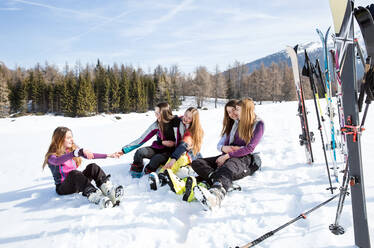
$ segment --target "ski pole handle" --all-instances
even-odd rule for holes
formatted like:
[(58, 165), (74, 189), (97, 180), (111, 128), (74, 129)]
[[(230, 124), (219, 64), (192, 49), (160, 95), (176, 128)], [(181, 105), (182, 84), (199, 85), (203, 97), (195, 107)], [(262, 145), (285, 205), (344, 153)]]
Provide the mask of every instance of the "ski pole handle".
[(236, 248), (247, 248), (252, 247), (263, 241), (268, 238), (274, 235), (274, 233), (275, 232), (271, 231), (267, 233), (262, 236), (251, 242), (246, 244), (246, 245), (240, 247), (238, 246), (234, 247)]

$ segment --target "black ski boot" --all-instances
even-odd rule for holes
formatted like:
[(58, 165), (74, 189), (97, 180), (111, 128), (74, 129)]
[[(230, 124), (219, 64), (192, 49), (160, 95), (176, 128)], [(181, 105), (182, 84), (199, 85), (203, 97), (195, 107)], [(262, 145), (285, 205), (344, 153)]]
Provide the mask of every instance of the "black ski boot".
[(152, 172), (151, 174), (150, 172), (148, 179), (149, 185), (151, 190), (155, 190), (155, 192), (158, 188), (163, 186), (167, 184), (168, 182), (168, 178), (164, 173), (160, 173), (158, 174), (154, 172)]
[(252, 154), (252, 162), (249, 168), (250, 170), (250, 171), (249, 175), (253, 175), (256, 171), (260, 169), (261, 167), (262, 162), (260, 156), (259, 157), (258, 153), (254, 153), (256, 154)]

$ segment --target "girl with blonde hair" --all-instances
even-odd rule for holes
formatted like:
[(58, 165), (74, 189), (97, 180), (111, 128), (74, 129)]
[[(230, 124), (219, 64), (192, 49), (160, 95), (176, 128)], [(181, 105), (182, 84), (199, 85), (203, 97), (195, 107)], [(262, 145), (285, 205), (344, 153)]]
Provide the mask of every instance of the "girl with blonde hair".
[(193, 170), (189, 171), (189, 165), (194, 160), (202, 157), (200, 153), (204, 132), (201, 125), (199, 111), (194, 107), (189, 107), (181, 118), (178, 134), (183, 138), (165, 165), (160, 169), (159, 174), (151, 173), (149, 178), (150, 188), (153, 190), (157, 190), (159, 186), (163, 186), (168, 182), (172, 190), (178, 194), (182, 194), (184, 191), (184, 182), (178, 186), (173, 184), (175, 174), (181, 177), (180, 169), (184, 169), (188, 172), (183, 174), (187, 177)]
[[(256, 147), (262, 138), (264, 130), (264, 124), (262, 120), (258, 118), (254, 111), (255, 105), (252, 99), (245, 99), (238, 102), (235, 108), (235, 112), (238, 117), (239, 121), (235, 132), (230, 132), (226, 137), (222, 149), (223, 154), (219, 156), (194, 160), (191, 165), (194, 170), (198, 175), (209, 183), (211, 187), (209, 190), (200, 186), (195, 186), (193, 190), (196, 198), (202, 204), (205, 209), (211, 209), (215, 207), (219, 207), (226, 194), (232, 187), (233, 181), (241, 179), (254, 173), (261, 165), (261, 160), (259, 156), (254, 153)], [(233, 149), (224, 149), (225, 146), (229, 147), (233, 146)]]
[[(194, 200), (193, 187), (197, 185), (204, 178), (198, 177), (197, 180), (194, 176), (193, 168), (189, 173), (183, 173), (188, 175), (186, 176), (179, 172), (175, 175), (176, 170), (172, 168), (172, 172), (170, 169), (166, 170), (163, 174), (159, 173), (158, 177), (150, 177), (150, 186), (157, 189), (155, 181), (164, 184), (168, 183), (172, 191), (178, 194), (183, 194), (183, 200), (188, 201)], [(225, 104), (224, 111), (223, 126), (221, 134), (221, 138), (217, 145), (217, 149), (221, 152), (225, 153), (234, 151), (239, 149), (239, 146), (229, 145), (225, 145), (226, 136), (227, 138), (232, 131), (234, 134), (237, 129), (238, 125), (238, 117), (235, 109), (238, 103), (238, 100), (231, 100)], [(189, 111), (186, 111), (184, 118), (185, 119), (186, 115)], [(177, 161), (179, 162), (184, 157), (182, 157)], [(201, 156), (196, 158), (201, 158)], [(191, 168), (190, 166), (186, 168)], [(191, 162), (186, 163), (190, 164)]]
[[(44, 159), (43, 170), (47, 164), (50, 169), (55, 182), (57, 194), (64, 195), (82, 192), (82, 195), (87, 197), (89, 201), (98, 204), (102, 207), (108, 207), (120, 204), (119, 203), (119, 197), (123, 194), (123, 190), (122, 186), (115, 188), (109, 179), (110, 175), (106, 175), (102, 169), (97, 164), (93, 163), (90, 164), (82, 171), (77, 170), (82, 162), (82, 157), (89, 159), (103, 159), (108, 157), (115, 158), (119, 157), (118, 153), (110, 154), (103, 154), (93, 153), (77, 146), (74, 141), (72, 131), (66, 127), (58, 127), (53, 131), (52, 140)], [(93, 179), (96, 185), (100, 190), (99, 190), (90, 183)]]

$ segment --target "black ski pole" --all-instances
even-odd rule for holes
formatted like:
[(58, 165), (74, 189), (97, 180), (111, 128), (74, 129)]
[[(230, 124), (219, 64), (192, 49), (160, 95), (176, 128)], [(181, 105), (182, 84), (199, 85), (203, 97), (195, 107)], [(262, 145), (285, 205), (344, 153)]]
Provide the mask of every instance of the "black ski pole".
[[(366, 85), (370, 84), (369, 77), (370, 73), (369, 73), (371, 65), (371, 58), (369, 55), (366, 60), (365, 67), (365, 76), (364, 76), (362, 84), (361, 83), (360, 94), (358, 100), (358, 104), (359, 112), (361, 112), (365, 94), (366, 92)], [(368, 84), (366, 84), (366, 81), (368, 81)]]
[(319, 84), (322, 89), (322, 94), (325, 95), (326, 95), (326, 87), (324, 83), (324, 80), (322, 72), (320, 67), (320, 63), (318, 59), (316, 61), (316, 71)]
[(321, 138), (322, 146), (324, 154), (325, 162), (328, 176), (329, 184), (330, 187), (326, 190), (330, 190), (332, 195), (334, 193), (333, 190), (337, 188), (332, 186), (330, 171), (328, 163), (323, 135), (322, 128), (319, 111), (318, 110), (317, 102), (316, 98), (318, 93), (317, 94), (316, 86), (314, 82), (313, 73), (314, 75), (314, 70), (313, 66), (310, 61), (307, 53), (305, 49), (305, 64), (303, 68), (302, 74), (305, 76), (309, 77), (309, 79), (313, 95), (313, 98), (317, 117), (318, 123), (318, 130), (319, 128)]
[[(374, 99), (374, 66), (370, 66), (372, 67), (366, 72), (365, 76), (365, 80), (362, 86), (360, 87), (364, 88), (364, 92), (367, 94), (365, 102), (366, 104), (362, 120), (361, 127), (363, 127), (367, 117), (368, 109), (371, 103)], [(361, 93), (360, 96), (361, 98)]]
[(341, 193), (337, 194), (320, 204), (304, 213), (302, 213), (297, 217), (288, 222), (281, 226), (265, 234), (251, 242), (248, 243), (242, 246), (237, 246), (234, 248), (247, 248), (252, 247), (260, 243), (266, 239), (272, 236), (277, 232), (281, 230), (295, 222), (301, 219), (306, 219), (306, 216), (317, 209), (325, 205), (340, 195), (340, 194)]

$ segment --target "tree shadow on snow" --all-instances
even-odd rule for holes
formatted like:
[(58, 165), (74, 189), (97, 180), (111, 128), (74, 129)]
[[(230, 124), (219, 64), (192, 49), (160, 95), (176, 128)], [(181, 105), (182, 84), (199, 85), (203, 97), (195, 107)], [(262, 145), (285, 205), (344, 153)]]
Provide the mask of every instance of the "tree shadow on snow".
[[(67, 234), (72, 232), (71, 228), (65, 228), (55, 231), (47, 232), (49, 231), (44, 231), (39, 233), (20, 236), (16, 236), (10, 237), (0, 238), (0, 245), (25, 241), (40, 239), (61, 235)], [(114, 231), (119, 232), (120, 230), (124, 230), (138, 228), (150, 228), (149, 223), (129, 223), (131, 224), (117, 225), (101, 225), (89, 227), (83, 227), (84, 229), (79, 231), (79, 233), (87, 233), (96, 231), (100, 232), (105, 231)], [(158, 230), (163, 228), (163, 224), (155, 224), (151, 227)]]
[[(16, 201), (28, 198), (34, 193), (38, 193), (40, 191), (39, 187), (44, 186), (49, 184), (51, 183), (42, 183), (44, 184), (40, 184), (24, 188), (12, 191), (11, 191), (0, 193), (0, 203)], [(53, 188), (47, 188), (49, 190)]]

